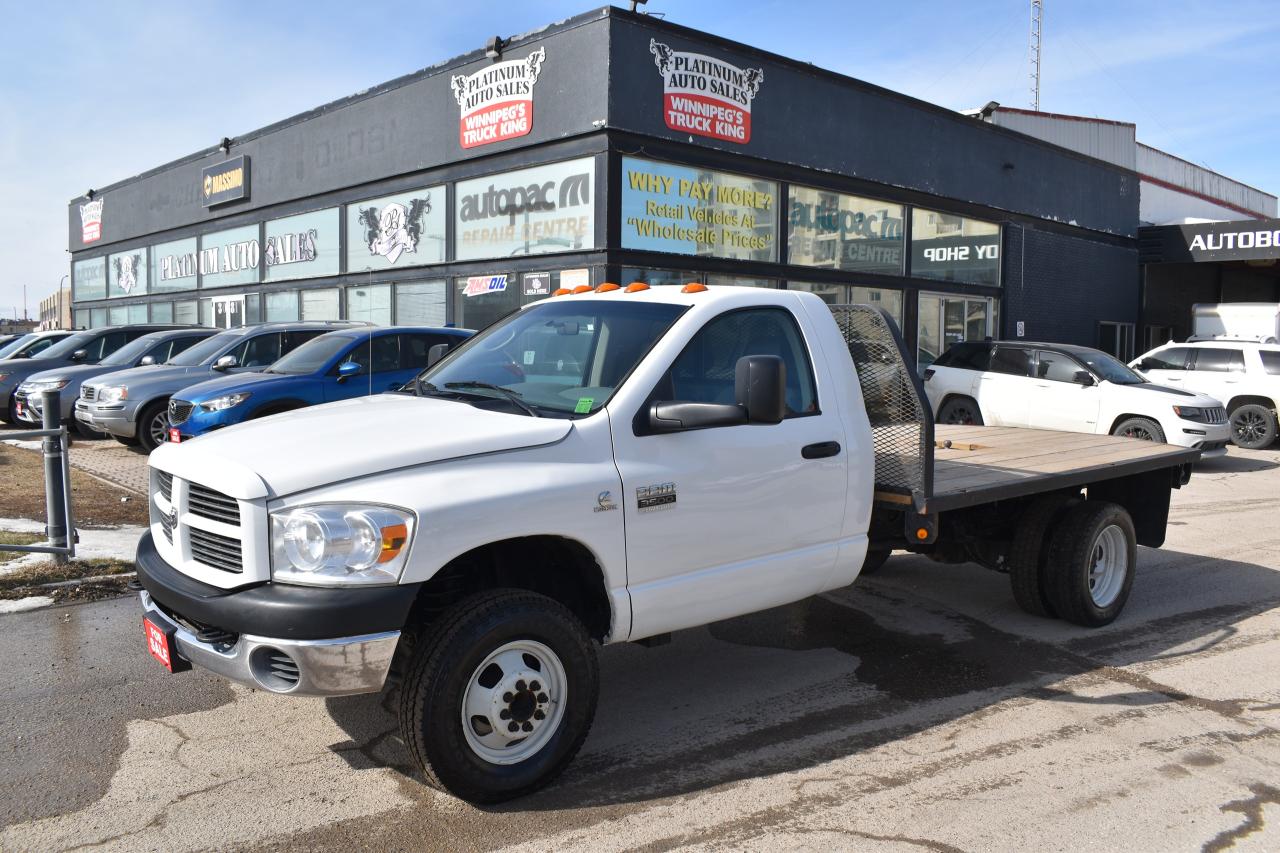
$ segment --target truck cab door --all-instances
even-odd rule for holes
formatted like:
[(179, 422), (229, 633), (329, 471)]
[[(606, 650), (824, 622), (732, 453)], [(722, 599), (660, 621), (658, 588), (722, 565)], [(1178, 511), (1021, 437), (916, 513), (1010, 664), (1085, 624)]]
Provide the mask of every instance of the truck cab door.
[[(797, 600), (822, 590), (834, 567), (842, 533), (848, 484), (848, 449), (827, 366), (813, 357), (796, 316), (788, 308), (771, 306), (727, 311), (707, 321), (678, 355), (631, 420), (611, 420), (616, 464), (622, 479), (629, 590), (633, 606), (632, 637), (648, 636)], [(778, 355), (786, 368), (787, 416), (779, 424), (742, 424), (654, 434), (648, 431), (649, 408), (655, 402), (679, 401), (733, 404), (737, 359), (750, 355)], [(815, 363), (820, 363), (825, 386), (815, 382)]]

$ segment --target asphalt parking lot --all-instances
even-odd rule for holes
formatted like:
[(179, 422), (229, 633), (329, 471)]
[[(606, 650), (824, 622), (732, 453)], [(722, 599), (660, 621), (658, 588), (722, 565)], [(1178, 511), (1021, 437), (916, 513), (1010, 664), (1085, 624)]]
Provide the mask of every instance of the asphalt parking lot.
[(918, 557), (896, 556), (876, 578), (795, 605), (680, 633), (664, 648), (610, 647), (603, 651), (601, 709), (584, 751), (565, 776), (546, 792), (493, 809), (477, 809), (422, 787), (396, 732), (389, 695), (324, 700), (287, 699), (231, 687), (196, 672), (169, 677), (144, 652), (136, 604), (126, 599), (0, 617), (0, 653), (7, 689), (0, 694), (4, 746), (0, 758), (0, 849), (48, 851), (94, 845), (109, 850), (671, 849), (1048, 850), (1085, 849), (1280, 850), (1280, 527), (1280, 451), (1233, 452), (1229, 458), (1205, 463), (1175, 499), (1167, 546), (1141, 552), (1138, 578), (1127, 611), (1114, 625), (1095, 631), (1033, 618), (1015, 608), (1004, 577), (973, 566), (940, 566)]

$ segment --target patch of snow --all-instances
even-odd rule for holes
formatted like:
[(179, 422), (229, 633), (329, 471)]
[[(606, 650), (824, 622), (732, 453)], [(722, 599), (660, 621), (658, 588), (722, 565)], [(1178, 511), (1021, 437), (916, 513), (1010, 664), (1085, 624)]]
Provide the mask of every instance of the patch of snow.
[(0, 615), (23, 612), (47, 607), (54, 604), (54, 598), (47, 596), (33, 596), (15, 600), (0, 600)]
[[(100, 558), (126, 560), (132, 560), (136, 553), (138, 542), (147, 529), (139, 526), (122, 526), (117, 528), (94, 529), (81, 529), (74, 560)], [(0, 565), (0, 577), (52, 558), (50, 554), (30, 553)], [(42, 523), (21, 519), (0, 519), (0, 530), (43, 533), (45, 527)]]

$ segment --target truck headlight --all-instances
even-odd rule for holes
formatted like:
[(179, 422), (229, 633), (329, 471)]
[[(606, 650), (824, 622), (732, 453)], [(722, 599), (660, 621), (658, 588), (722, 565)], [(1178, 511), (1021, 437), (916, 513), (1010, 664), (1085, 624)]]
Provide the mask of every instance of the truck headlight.
[(97, 398), (99, 402), (110, 404), (119, 402), (128, 399), (128, 391), (127, 386), (106, 386), (99, 390)]
[(215, 398), (199, 404), (200, 409), (207, 412), (214, 412), (226, 410), (238, 405), (250, 397), (250, 392), (239, 392)]
[(274, 581), (320, 586), (375, 584), (395, 584), (403, 573), (415, 517), (406, 511), (385, 506), (324, 504), (298, 507), (271, 513), (271, 567)]
[(1206, 421), (1206, 409), (1199, 407), (1177, 406), (1173, 406), (1174, 413), (1180, 418), (1191, 421), (1202, 422)]

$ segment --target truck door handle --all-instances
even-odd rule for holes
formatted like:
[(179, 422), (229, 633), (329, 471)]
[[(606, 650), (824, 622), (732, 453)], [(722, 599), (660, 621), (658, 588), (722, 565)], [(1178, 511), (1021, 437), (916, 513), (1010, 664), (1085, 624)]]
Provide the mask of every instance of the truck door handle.
[(839, 454), (841, 447), (839, 443), (835, 441), (827, 441), (807, 445), (802, 448), (802, 457), (805, 459), (815, 459), (831, 457)]

